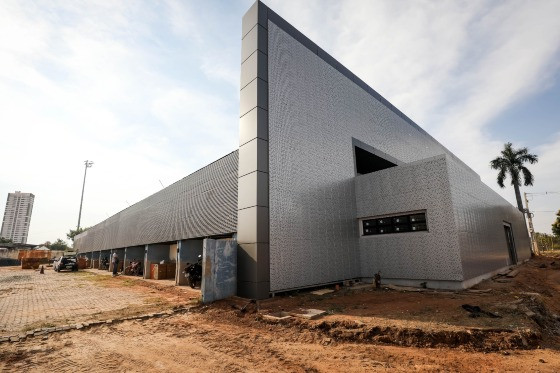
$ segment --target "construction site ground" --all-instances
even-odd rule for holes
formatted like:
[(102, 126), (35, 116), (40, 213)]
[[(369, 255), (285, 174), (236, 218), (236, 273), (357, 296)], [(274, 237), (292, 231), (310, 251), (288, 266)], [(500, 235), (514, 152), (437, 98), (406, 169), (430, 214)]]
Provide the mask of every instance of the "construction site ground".
[[(239, 298), (233, 298), (206, 305), (200, 304), (200, 292), (186, 287), (176, 287), (169, 281), (148, 281), (126, 276), (112, 277), (97, 271), (82, 271), (75, 273), (56, 273), (48, 268), (43, 276), (36, 271), (9, 267), (0, 268), (0, 310), (18, 309), (6, 317), (0, 317), (0, 372), (66, 371), (79, 372), (185, 371), (272, 372), (437, 371), (560, 372), (560, 254), (549, 254), (517, 266), (512, 272), (489, 279), (466, 291), (436, 291), (428, 289), (390, 288), (359, 284), (327, 288), (333, 292), (316, 295), (309, 290), (279, 295), (266, 301), (252, 302)], [(307, 309), (324, 310), (326, 314), (314, 320), (290, 315), (305, 313)]]

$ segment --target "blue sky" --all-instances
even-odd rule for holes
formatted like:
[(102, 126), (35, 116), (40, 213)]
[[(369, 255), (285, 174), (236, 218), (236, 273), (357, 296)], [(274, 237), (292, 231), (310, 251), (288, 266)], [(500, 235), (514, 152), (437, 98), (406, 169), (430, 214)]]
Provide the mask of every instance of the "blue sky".
[(550, 82), (550, 86), (543, 87), (542, 91), (538, 92), (511, 106), (498, 115), (495, 119), (490, 122), (488, 126), (489, 135), (499, 139), (504, 138), (503, 134), (507, 132), (509, 140), (515, 143), (523, 143), (530, 148), (534, 148), (547, 141), (548, 137), (557, 133), (560, 129), (560, 76), (556, 75)]
[[(35, 193), (36, 199), (28, 242), (38, 243), (62, 237), (77, 223), (84, 159), (94, 160), (94, 166), (89, 170), (81, 225), (93, 225), (153, 193), (179, 179), (238, 147), (238, 126), (241, 17), (253, 1), (45, 1), (3, 0), (0, 6), (0, 134), (2, 138), (0, 198), (16, 190)], [(316, 0), (302, 1), (274, 0), (265, 2), (418, 123), (481, 175), (481, 179), (510, 201), (515, 202), (512, 188), (500, 190), (495, 184), (495, 173), (487, 165), (507, 140), (518, 146), (527, 146), (542, 159), (533, 168), (536, 180), (535, 187), (523, 189), (529, 192), (560, 191), (558, 160), (560, 156), (560, 27), (555, 16), (560, 13), (559, 1), (326, 1)], [(531, 203), (536, 211), (560, 210), (560, 195), (532, 196)], [(554, 213), (536, 213), (535, 220), (538, 231), (549, 232)]]

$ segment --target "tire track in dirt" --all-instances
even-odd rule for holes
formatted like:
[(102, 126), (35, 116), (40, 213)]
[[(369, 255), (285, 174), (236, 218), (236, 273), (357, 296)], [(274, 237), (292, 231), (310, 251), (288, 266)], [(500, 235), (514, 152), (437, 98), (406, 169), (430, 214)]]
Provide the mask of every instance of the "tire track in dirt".
[[(286, 330), (283, 326), (262, 324), (250, 316), (240, 319), (233, 313), (208, 313), (177, 314), (166, 318), (155, 318), (143, 321), (128, 321), (50, 336), (47, 341), (33, 338), (21, 343), (3, 345), (7, 350), (0, 350), (0, 372), (144, 372), (148, 371), (189, 372), (211, 371), (216, 372), (283, 372), (416, 371), (507, 371), (515, 368), (519, 371), (535, 370), (544, 371), (554, 371), (559, 361), (550, 352), (540, 351), (512, 352), (510, 357), (499, 354), (484, 354), (445, 349), (418, 349), (339, 342), (334, 341), (327, 345), (321, 344), (323, 337), (309, 330), (293, 328)], [(548, 363), (538, 363), (541, 358)]]

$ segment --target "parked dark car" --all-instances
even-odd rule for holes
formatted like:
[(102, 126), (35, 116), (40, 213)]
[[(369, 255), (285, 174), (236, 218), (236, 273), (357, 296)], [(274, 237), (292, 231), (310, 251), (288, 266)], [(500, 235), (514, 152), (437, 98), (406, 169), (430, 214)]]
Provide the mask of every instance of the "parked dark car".
[(77, 259), (74, 255), (70, 257), (62, 257), (57, 261), (55, 262), (53, 266), (55, 271), (59, 272), (62, 270), (78, 271), (78, 264)]

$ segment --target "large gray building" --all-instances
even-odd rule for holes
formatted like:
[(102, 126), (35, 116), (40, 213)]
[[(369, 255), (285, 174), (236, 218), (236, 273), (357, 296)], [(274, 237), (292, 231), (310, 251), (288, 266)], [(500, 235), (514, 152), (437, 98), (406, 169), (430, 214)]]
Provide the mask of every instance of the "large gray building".
[(14, 193), (9, 193), (7, 198), (0, 236), (11, 240), (15, 243), (25, 244), (27, 241), (33, 206), (35, 196), (30, 193), (24, 193), (17, 191)]
[(529, 241), (523, 214), (483, 183), (477, 174), (410, 119), (337, 61), (261, 2), (256, 2), (243, 17), (240, 107), (240, 141), (238, 150), (100, 223), (76, 238), (75, 245), (83, 253), (134, 248), (143, 253), (147, 265), (151, 248), (165, 252), (172, 260), (177, 247), (176, 261), (200, 249), (204, 237), (235, 237), (238, 243), (237, 266), (238, 295), (261, 299), (277, 292), (335, 283), (350, 279), (370, 280), (377, 272), (388, 283), (455, 289), (468, 287), (504, 267), (530, 257)]

